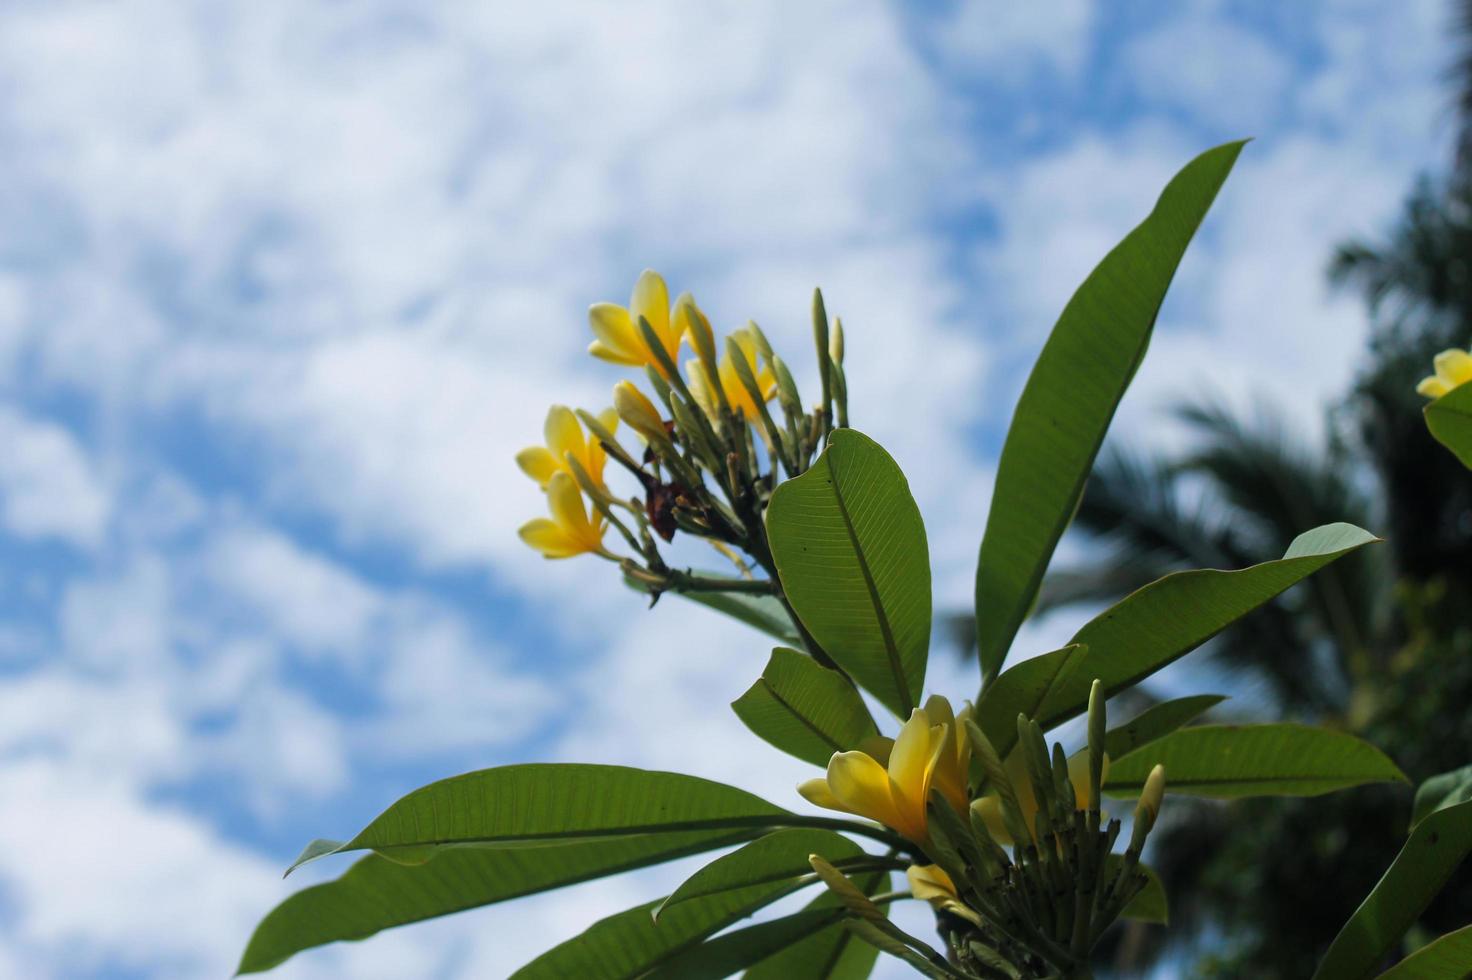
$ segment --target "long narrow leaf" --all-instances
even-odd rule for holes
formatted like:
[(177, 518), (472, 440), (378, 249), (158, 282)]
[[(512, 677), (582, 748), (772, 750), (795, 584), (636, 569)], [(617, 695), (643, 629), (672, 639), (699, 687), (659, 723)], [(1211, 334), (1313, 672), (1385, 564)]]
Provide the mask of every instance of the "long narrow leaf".
[(1137, 796), (1155, 764), (1164, 764), (1168, 792), (1217, 798), (1275, 795), (1313, 796), (1371, 782), (1405, 781), (1405, 776), (1378, 748), (1352, 735), (1289, 722), (1246, 726), (1208, 725), (1182, 729), (1148, 744), (1111, 765), (1103, 789), (1110, 796)]
[(1104, 744), (1106, 755), (1117, 762), (1130, 753), (1179, 729), (1227, 698), (1220, 695), (1194, 695), (1155, 704), (1128, 722), (1111, 729), (1106, 734)]
[(812, 871), (808, 856), (817, 853), (831, 863), (841, 863), (864, 854), (856, 844), (835, 832), (815, 829), (787, 829), (765, 835), (699, 869), (679, 886), (656, 911), (656, 919), (668, 910), (685, 902), (721, 892), (761, 884), (794, 880), (810, 876)]
[(1072, 639), (1090, 648), (1081, 666), (1049, 690), (1036, 719), (1046, 728), (1056, 726), (1085, 710), (1092, 680), (1101, 679), (1106, 696), (1116, 694), (1178, 659), (1236, 621), (1331, 562), (1379, 539), (1359, 528), (1343, 523), (1321, 526), (1296, 537), (1282, 558), (1235, 571), (1199, 570), (1174, 573), (1140, 589), (1088, 622)]
[(1413, 953), (1379, 976), (1379, 980), (1465, 980), (1472, 971), (1472, 924), (1442, 936)]
[(1088, 647), (1075, 644), (1015, 664), (986, 686), (977, 703), (975, 714), (978, 725), (991, 742), (1001, 758), (1005, 759), (1017, 740), (1017, 715), (1022, 714), (1032, 719), (1037, 715), (1047, 695), (1064, 684), (1084, 661)]
[(420, 866), (405, 866), (373, 853), (361, 859), (339, 878), (301, 890), (284, 900), (262, 920), (252, 935), (237, 970), (243, 974), (268, 970), (304, 950), (338, 941), (363, 939), (387, 929), (666, 861), (736, 843), (761, 831), (691, 832), (522, 848), (442, 848), (432, 860)]
[[(840, 920), (758, 963), (746, 972), (743, 980), (865, 980), (871, 973), (878, 956), (878, 948), (858, 939)], [(886, 871), (856, 875), (851, 879), (867, 895), (873, 897), (888, 886), (891, 877)], [(825, 910), (836, 913), (842, 911), (842, 902), (834, 893), (826, 890), (805, 907), (805, 911)], [(887, 913), (888, 905), (880, 907)]]
[(1338, 934), (1314, 974), (1314, 980), (1358, 980), (1370, 976), (1472, 850), (1472, 801), (1434, 812), (1419, 823), (1385, 874)]
[(1237, 141), (1211, 150), (1191, 161), (1165, 188), (1152, 212), (1105, 257), (1070, 299), (1037, 361), (1020, 398), (1004, 445), (979, 558), (976, 581), (976, 615), (980, 660), (987, 680), (998, 673), (1018, 628), (1031, 607), (1058, 540), (1073, 515), (1094, 460), (1118, 404), (1144, 356), (1160, 307), (1182, 256), (1244, 145)]

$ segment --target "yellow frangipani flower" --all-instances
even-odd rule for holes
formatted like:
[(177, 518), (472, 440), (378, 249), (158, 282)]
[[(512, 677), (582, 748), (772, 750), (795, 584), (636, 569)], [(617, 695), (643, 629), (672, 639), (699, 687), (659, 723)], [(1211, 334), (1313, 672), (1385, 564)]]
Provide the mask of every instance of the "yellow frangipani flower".
[(1472, 353), (1453, 347), (1438, 354), (1434, 359), (1434, 374), (1421, 380), (1416, 389), (1419, 394), (1434, 399), (1442, 397), (1453, 389), (1472, 381)]
[[(756, 423), (759, 417), (757, 405), (741, 381), (729, 351), (719, 359), (718, 374), (721, 387), (732, 410), (741, 413), (747, 422)], [(777, 390), (776, 378), (769, 366), (758, 363), (757, 348), (754, 335), (748, 327), (741, 327), (730, 335), (740, 350), (765, 402), (773, 399)], [(719, 401), (710, 388), (704, 368), (698, 363), (692, 363), (687, 367), (690, 391), (710, 418), (718, 415)]]
[(616, 383), (614, 390), (613, 399), (616, 413), (646, 441), (655, 440), (667, 440), (665, 426), (655, 405), (632, 383), (626, 380)]
[[(529, 447), (520, 451), (515, 458), (518, 466), (545, 489), (554, 475), (560, 473), (572, 474), (565, 457), (570, 454), (575, 458), (595, 484), (602, 486), (607, 453), (600, 441), (590, 433), (586, 434), (576, 415), (567, 406), (553, 405), (550, 409), (544, 426), (545, 446)], [(612, 409), (606, 409), (596, 417), (601, 425), (611, 433), (615, 431), (618, 423), (618, 414)]]
[(677, 359), (681, 340), (690, 325), (684, 307), (694, 302), (688, 294), (681, 294), (672, 310), (666, 283), (659, 274), (646, 269), (637, 280), (628, 308), (605, 302), (596, 303), (589, 308), (589, 321), (596, 338), (588, 348), (590, 354), (613, 363), (638, 367), (653, 365), (662, 374), (666, 373), (658, 358), (646, 343), (638, 326), (639, 317), (646, 319), (672, 362)]
[(590, 519), (579, 488), (574, 478), (564, 471), (552, 475), (545, 487), (551, 519), (540, 518), (529, 521), (520, 528), (519, 535), (528, 544), (549, 559), (572, 557), (584, 553), (608, 554), (603, 548), (602, 541), (606, 528), (603, 518), (596, 510)]
[[(1020, 747), (1011, 752), (1004, 765), (1007, 776), (1013, 787), (1024, 822), (1034, 834), (1035, 818), (1039, 808), (1028, 771), (1024, 754)], [(992, 837), (1000, 844), (1006, 845), (1015, 843), (1005, 827), (999, 797), (993, 792), (975, 801), (971, 806), (983, 820)], [(1068, 760), (1068, 771), (1075, 798), (1075, 808), (1082, 808), (1088, 806), (1089, 768), (1087, 751), (1078, 752)], [(1104, 759), (1103, 774), (1107, 777), (1109, 762), (1107, 754)]]
[(864, 749), (835, 753), (829, 761), (826, 778), (811, 779), (797, 787), (800, 794), (816, 805), (874, 819), (920, 844), (928, 837), (927, 802), (937, 766), (952, 745), (949, 725), (933, 724), (925, 708), (915, 709), (894, 741), (878, 740)]
[(979, 925), (982, 921), (975, 911), (960, 901), (959, 895), (952, 879), (940, 866), (934, 864), (925, 866), (912, 865), (905, 870), (913, 898), (929, 902), (938, 911), (947, 911), (964, 917)]

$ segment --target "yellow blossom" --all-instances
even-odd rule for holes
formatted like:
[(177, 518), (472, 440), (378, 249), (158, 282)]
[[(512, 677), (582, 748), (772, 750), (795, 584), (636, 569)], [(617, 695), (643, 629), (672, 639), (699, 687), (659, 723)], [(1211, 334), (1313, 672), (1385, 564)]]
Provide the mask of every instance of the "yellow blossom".
[[(1039, 809), (1023, 752), (1020, 747), (1010, 754), (1004, 765), (1008, 779), (1012, 786), (1025, 824), (1034, 834), (1035, 816)], [(971, 806), (982, 819), (994, 839), (1004, 845), (1015, 843), (1005, 827), (999, 797), (993, 792), (975, 801)], [(1087, 750), (1076, 754), (1068, 760), (1068, 771), (1075, 797), (1074, 804), (1076, 808), (1086, 807), (1089, 788), (1089, 767)], [(1109, 761), (1105, 755), (1103, 773), (1107, 776)]]
[[(554, 475), (560, 473), (572, 474), (565, 457), (570, 454), (575, 458), (595, 484), (602, 486), (606, 452), (599, 439), (589, 433), (585, 435), (583, 428), (575, 414), (565, 406), (555, 405), (550, 408), (544, 427), (545, 446), (528, 447), (516, 454), (517, 465), (545, 489)], [(599, 423), (611, 433), (617, 429), (618, 417), (613, 409), (606, 409), (597, 416)]]
[(579, 488), (574, 478), (564, 471), (552, 474), (547, 484), (546, 491), (551, 519), (539, 518), (528, 522), (520, 528), (519, 535), (526, 543), (550, 559), (571, 557), (585, 553), (607, 554), (601, 546), (606, 527), (603, 517), (595, 511), (590, 519)]
[(620, 381), (615, 385), (613, 398), (616, 412), (625, 422), (647, 441), (651, 440), (662, 441), (668, 438), (663, 420), (655, 406), (635, 385), (628, 381)]
[(915, 709), (895, 740), (872, 740), (859, 750), (835, 753), (829, 761), (826, 778), (811, 779), (798, 787), (802, 796), (818, 806), (855, 814), (875, 820), (920, 844), (929, 836), (926, 805), (938, 766), (954, 749), (950, 724), (933, 724), (926, 708)]
[[(718, 372), (721, 387), (732, 410), (741, 413), (747, 422), (757, 422), (759, 417), (757, 405), (741, 381), (729, 351), (720, 360)], [(743, 327), (733, 332), (731, 336), (740, 350), (752, 374), (764, 402), (774, 397), (777, 390), (776, 379), (769, 365), (759, 363), (755, 338), (749, 327)], [(687, 368), (689, 375), (689, 389), (709, 417), (717, 417), (719, 402), (710, 389), (707, 376), (701, 364), (693, 363)]]
[(1419, 394), (1433, 399), (1441, 397), (1453, 389), (1472, 380), (1472, 353), (1460, 349), (1452, 348), (1437, 354), (1434, 360), (1434, 374), (1421, 380), (1416, 389)]
[(917, 866), (913, 865), (905, 870), (913, 898), (929, 902), (937, 911), (948, 911), (980, 924), (981, 920), (975, 911), (961, 902), (956, 888), (950, 876), (938, 865)]
[(652, 270), (645, 270), (637, 280), (628, 308), (605, 302), (597, 303), (589, 308), (589, 321), (596, 339), (588, 346), (589, 353), (609, 362), (638, 367), (653, 365), (662, 375), (666, 373), (659, 359), (646, 343), (638, 325), (640, 316), (647, 321), (672, 362), (677, 359), (681, 340), (690, 325), (685, 305), (694, 306), (689, 294), (681, 294), (672, 311), (667, 287), (662, 277)]

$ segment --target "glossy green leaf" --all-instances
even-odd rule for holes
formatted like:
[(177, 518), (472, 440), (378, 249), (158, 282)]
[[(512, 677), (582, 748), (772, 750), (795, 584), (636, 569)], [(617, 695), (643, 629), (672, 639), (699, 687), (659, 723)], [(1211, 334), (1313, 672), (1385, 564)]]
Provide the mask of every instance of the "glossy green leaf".
[(1069, 300), (1038, 358), (1021, 395), (1004, 444), (979, 557), (975, 588), (978, 645), (985, 678), (997, 675), (1017, 631), (1034, 602), (1040, 582), (1059, 539), (1075, 511), (1093, 463), (1118, 404), (1144, 356), (1163, 299), (1187, 247), (1244, 145), (1237, 142), (1212, 149), (1194, 159), (1165, 187), (1153, 211), (1104, 258)]
[(453, 847), (437, 849), (435, 859), (410, 868), (374, 853), (362, 858), (338, 879), (301, 890), (280, 903), (257, 926), (240, 961), (239, 974), (269, 970), (300, 951), (337, 941), (363, 939), (386, 929), (662, 862), (739, 842), (761, 831), (721, 830), (586, 841), (540, 847), (508, 848)]
[(845, 914), (841, 907), (806, 908), (796, 913), (729, 932), (673, 956), (655, 970), (642, 976), (640, 980), (721, 980), (762, 961), (841, 921)]
[(826, 766), (833, 753), (853, 749), (866, 737), (878, 734), (878, 729), (857, 690), (840, 672), (823, 667), (808, 656), (789, 649), (776, 648), (760, 678), (731, 707), (752, 732), (782, 751), (818, 766)]
[(1110, 759), (1118, 761), (1131, 752), (1179, 729), (1227, 698), (1220, 695), (1195, 695), (1167, 701), (1151, 706), (1130, 721), (1109, 730), (1105, 737), (1105, 752)]
[(932, 614), (928, 550), (922, 518), (899, 466), (877, 443), (853, 429), (839, 429), (832, 434), (827, 448), (807, 472), (778, 486), (765, 515), (771, 549), (785, 594), (806, 628), (836, 664), (895, 713), (905, 718), (918, 703), (924, 681)]
[(1453, 452), (1465, 466), (1472, 469), (1472, 384), (1463, 384), (1427, 405), (1424, 411), (1428, 428), (1436, 439)]
[(1037, 715), (1048, 693), (1061, 686), (1084, 661), (1088, 647), (1074, 644), (1015, 664), (985, 686), (974, 711), (976, 722), (1001, 757), (1005, 759), (1017, 740), (1017, 715), (1022, 714), (1032, 719)]
[(1371, 975), (1380, 962), (1411, 926), (1472, 849), (1472, 801), (1436, 811), (1420, 822), (1384, 875), (1335, 938), (1314, 975), (1315, 980), (1358, 980)]
[(687, 902), (668, 910), (656, 923), (652, 915), (659, 902), (648, 903), (600, 920), (582, 933), (543, 954), (513, 974), (511, 980), (634, 980), (658, 969), (712, 935), (795, 890), (790, 883), (776, 883), (723, 892)]
[(1340, 523), (1321, 526), (1296, 537), (1283, 558), (1235, 571), (1199, 570), (1174, 573), (1145, 586), (1095, 617), (1075, 634), (1073, 641), (1090, 647), (1083, 664), (1051, 689), (1043, 702), (1037, 721), (1048, 729), (1085, 711), (1092, 679), (1101, 679), (1106, 696), (1111, 696), (1135, 684), (1199, 646), (1226, 627), (1331, 562), (1378, 539), (1353, 525)]
[(1252, 725), (1206, 725), (1182, 729), (1154, 741), (1110, 765), (1103, 789), (1110, 796), (1138, 795), (1155, 764), (1164, 764), (1167, 792), (1215, 798), (1233, 798), (1270, 795), (1313, 796), (1371, 782), (1405, 781), (1404, 775), (1378, 748), (1350, 734), (1292, 723)]
[(1472, 800), (1472, 764), (1455, 770), (1432, 777), (1423, 782), (1415, 794), (1411, 823), (1413, 828), (1433, 812)]
[[(878, 955), (878, 948), (857, 939), (839, 918), (834, 924), (824, 927), (785, 949), (756, 963), (744, 976), (743, 980), (865, 980), (871, 973)], [(891, 877), (886, 871), (854, 875), (851, 879), (866, 895), (875, 896), (887, 888)], [(809, 912), (823, 911), (840, 916), (844, 905), (833, 892), (825, 890), (803, 910)], [(881, 905), (881, 909), (888, 914), (888, 905)]]
[(697, 777), (614, 766), (575, 764), (524, 764), (477, 771), (432, 783), (401, 798), (337, 851), (371, 849), (385, 854), (406, 848), (416, 854), (427, 845), (543, 843), (655, 833), (771, 826), (793, 815), (743, 790)]
[(1442, 936), (1416, 951), (1380, 975), (1380, 980), (1465, 980), (1472, 972), (1472, 926), (1467, 926)]
[(816, 853), (831, 863), (844, 863), (863, 856), (865, 852), (850, 840), (832, 831), (804, 828), (780, 830), (761, 837), (699, 869), (678, 887), (656, 911), (656, 919), (669, 908), (690, 900), (721, 892), (753, 885), (794, 880), (812, 875), (809, 856)]

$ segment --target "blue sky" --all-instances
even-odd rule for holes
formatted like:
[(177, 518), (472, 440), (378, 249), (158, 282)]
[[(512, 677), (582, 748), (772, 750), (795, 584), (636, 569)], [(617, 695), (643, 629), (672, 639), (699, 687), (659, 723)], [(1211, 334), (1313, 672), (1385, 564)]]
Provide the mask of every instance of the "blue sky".
[[(678, 769), (744, 785), (788, 806), (805, 768), (753, 741), (724, 706), (761, 670), (765, 641), (670, 601), (648, 614), (598, 561), (543, 562), (514, 536), (543, 503), (510, 460), (537, 436), (550, 401), (601, 408), (619, 372), (585, 357), (587, 304), (625, 298), (640, 268), (655, 266), (728, 329), (754, 316), (795, 364), (805, 364), (807, 292), (817, 283), (846, 323), (854, 423), (885, 443), (907, 470), (929, 525), (939, 601), (964, 608), (996, 450), (1027, 365), (1076, 282), (1146, 210), (1170, 173), (1203, 148), (1242, 135), (1256, 136), (1188, 258), (1119, 424), (1127, 436), (1167, 447), (1182, 438), (1159, 414), (1176, 397), (1211, 393), (1239, 405), (1270, 401), (1312, 432), (1358, 360), (1366, 322), (1353, 301), (1327, 296), (1321, 273), (1334, 242), (1382, 228), (1415, 175), (1445, 159), (1451, 110), (1441, 82), (1449, 14), (1442, 2), (1027, 4), (678, 4), (175, 3), (19, 3), (0, 8), (0, 668), (0, 976), (198, 977), (228, 973), (255, 920), (312, 873), (281, 883), (278, 872), (306, 839), (350, 833), (403, 791), (445, 774), (519, 760), (586, 760)], [(297, 958), (281, 976), (498, 976), (601, 915), (659, 894), (681, 868), (580, 888)], [(960, 699), (975, 689), (969, 672), (938, 652), (930, 686)], [(1041, 652), (1072, 625), (1062, 617), (1029, 627), (1022, 649)]]

